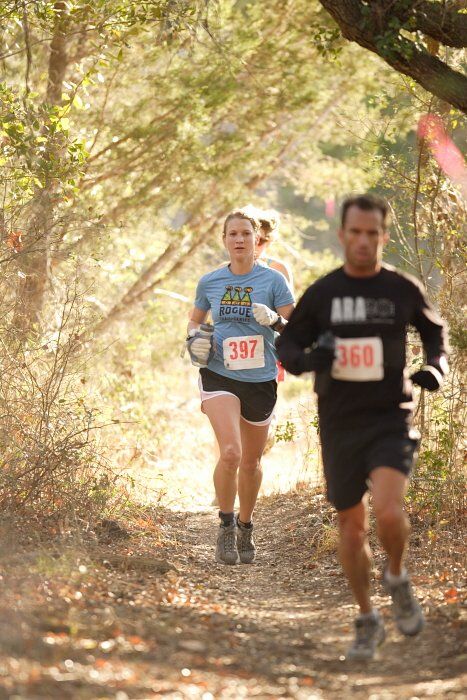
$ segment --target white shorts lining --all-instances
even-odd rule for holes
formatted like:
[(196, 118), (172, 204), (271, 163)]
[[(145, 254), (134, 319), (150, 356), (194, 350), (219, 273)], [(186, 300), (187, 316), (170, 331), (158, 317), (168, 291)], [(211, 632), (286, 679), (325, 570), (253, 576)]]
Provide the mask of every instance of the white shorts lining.
[(220, 390), (211, 392), (205, 391), (202, 384), (201, 375), (198, 378), (198, 385), (200, 393), (201, 401), (205, 401), (223, 395), (233, 396), (240, 401), (240, 400), (234, 393), (223, 390)]
[[(240, 398), (231, 392), (220, 390), (221, 391), (208, 392), (203, 389), (202, 381), (200, 375), (198, 378), (198, 384), (200, 393), (201, 403), (210, 399), (218, 397), (223, 395), (232, 396), (240, 402)], [(270, 424), (274, 416), (274, 408), (270, 415), (266, 420), (258, 422), (254, 422), (248, 420), (242, 416), (240, 416), (242, 420), (249, 424), (260, 427), (265, 426)]]
[(242, 416), (240, 417), (247, 423), (259, 427), (269, 425), (272, 421), (274, 414), (274, 410), (267, 419), (263, 421), (257, 422), (250, 421), (248, 420)]

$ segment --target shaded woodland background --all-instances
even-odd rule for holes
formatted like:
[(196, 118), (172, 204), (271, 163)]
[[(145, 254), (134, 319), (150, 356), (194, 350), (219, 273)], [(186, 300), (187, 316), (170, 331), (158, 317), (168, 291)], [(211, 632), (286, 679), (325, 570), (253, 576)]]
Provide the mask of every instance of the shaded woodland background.
[[(0, 501), (5, 522), (33, 522), (35, 534), (86, 529), (102, 518), (120, 518), (168, 493), (171, 466), (181, 461), (192, 465), (198, 439), (204, 452), (208, 439), (189, 427), (196, 405), (193, 370), (179, 356), (189, 307), (199, 275), (223, 260), (219, 223), (232, 207), (248, 203), (280, 209), (283, 233), (273, 253), (287, 259), (294, 268), (298, 295), (315, 279), (339, 263), (335, 235), (339, 203), (348, 193), (371, 190), (389, 198), (393, 213), (392, 240), (387, 259), (422, 279), (450, 326), (453, 370), (442, 395), (420, 397), (417, 418), (423, 437), (421, 457), (408, 504), (421, 517), (434, 541), (459, 530), (463, 512), (462, 431), (466, 419), (462, 372), (467, 345), (463, 320), (466, 204), (459, 187), (440, 170), (425, 140), (416, 137), (420, 115), (438, 115), (456, 145), (465, 141), (465, 52), (467, 15), (462, 3), (355, 2), (145, 1), (50, 1), (1, 3), (0, 170), (1, 199), (0, 434), (1, 446)], [(277, 428), (280, 441), (293, 441), (298, 429), (293, 415)], [(316, 442), (315, 415), (312, 407), (299, 427)], [(311, 391), (308, 383), (283, 388), (286, 400)], [(415, 338), (408, 362), (423, 361)]]
[[(465, 580), (465, 358), (465, 274), (466, 168), (457, 150), (465, 144), (467, 7), (460, 1), (257, 0), (4, 0), (0, 5), (0, 295), (0, 699), (61, 700), (246, 697), (401, 699), (462, 697), (462, 597)], [(394, 216), (386, 259), (422, 279), (450, 326), (451, 372), (443, 390), (434, 396), (417, 392), (416, 422), (422, 433), (421, 451), (406, 503), (413, 528), (409, 563), (429, 624), (415, 644), (394, 634), (388, 607), (375, 581), (375, 594), (390, 632), (383, 657), (370, 668), (344, 669), (339, 657), (351, 637), (352, 604), (336, 555), (336, 516), (323, 497), (316, 411), (310, 378), (288, 378), (281, 386), (275, 444), (265, 458), (264, 496), (258, 504), (258, 563), (250, 567), (216, 567), (212, 562), (212, 537), (215, 525), (211, 476), (215, 453), (208, 421), (200, 414), (195, 369), (180, 355), (197, 278), (224, 260), (220, 225), (229, 209), (249, 203), (281, 211), (281, 237), (270, 252), (292, 265), (297, 294), (340, 262), (336, 236), (339, 206), (345, 195), (370, 190), (388, 198)], [(420, 129), (420, 119), (444, 129), (456, 167), (438, 166), (432, 135)], [(408, 365), (423, 363), (419, 339), (410, 337)], [(385, 557), (373, 540), (377, 569)]]

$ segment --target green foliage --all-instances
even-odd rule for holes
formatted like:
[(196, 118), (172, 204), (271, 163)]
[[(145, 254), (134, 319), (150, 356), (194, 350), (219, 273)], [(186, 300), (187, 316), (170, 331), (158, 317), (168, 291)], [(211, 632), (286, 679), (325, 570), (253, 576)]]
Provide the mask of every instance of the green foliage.
[[(101, 316), (112, 317), (102, 357), (92, 361), (83, 378), (109, 427), (103, 452), (120, 466), (146, 460), (152, 473), (163, 459), (175, 458), (172, 430), (173, 411), (189, 400), (185, 374), (180, 374), (178, 357), (189, 305), (199, 273), (220, 264), (223, 258), (219, 241), (220, 221), (228, 209), (248, 202), (284, 210), (281, 238), (271, 252), (293, 264), (298, 292), (338, 263), (332, 248), (337, 218), (326, 218), (322, 200), (339, 200), (350, 191), (373, 189), (389, 197), (397, 214), (394, 259), (441, 287), (440, 300), (451, 320), (451, 337), (457, 348), (466, 348), (459, 315), (458, 274), (462, 263), (461, 230), (462, 206), (454, 188), (419, 151), (413, 135), (420, 110), (425, 110), (426, 95), (410, 84), (403, 86), (378, 58), (344, 42), (318, 2), (303, 0), (294, 3), (221, 0), (217, 3), (120, 0), (41, 2), (1, 4), (3, 33), (0, 94), (1, 226), (3, 291), (6, 307), (5, 335), (16, 332), (15, 311), (24, 304), (21, 291), (39, 281), (36, 292), (43, 340), (56, 328), (56, 313), (71, 281), (77, 274), (85, 303), (95, 310), (85, 318), (89, 327)], [(69, 459), (86, 468), (85, 500), (100, 509), (113, 500), (115, 483), (93, 473), (92, 450), (72, 448)], [(68, 425), (88, 420), (87, 401), (70, 403), (60, 395), (51, 417)], [(391, 50), (391, 41), (405, 42), (407, 26), (395, 22), (386, 26), (381, 50)], [(463, 126), (457, 113), (444, 115), (450, 128), (461, 133)], [(293, 426), (286, 423), (279, 431), (279, 441), (293, 440)], [(35, 395), (29, 411), (38, 417), (40, 406)], [(110, 316), (121, 299), (122, 314)], [(158, 289), (179, 296), (160, 297)], [(51, 51), (51, 41), (63, 51)]]
[(296, 426), (294, 422), (290, 420), (286, 420), (285, 423), (278, 425), (275, 430), (275, 438), (277, 442), (291, 442), (295, 440), (296, 434)]
[(462, 430), (462, 424), (457, 420), (453, 419), (452, 407), (448, 406), (441, 398), (433, 400), (430, 413), (430, 430), (431, 436), (426, 436), (421, 447), (416, 468), (409, 490), (408, 497), (413, 509), (431, 517), (433, 523), (442, 517), (449, 517), (455, 520), (458, 512), (462, 512), (462, 503), (465, 493), (465, 475), (457, 463), (460, 446), (459, 441)]

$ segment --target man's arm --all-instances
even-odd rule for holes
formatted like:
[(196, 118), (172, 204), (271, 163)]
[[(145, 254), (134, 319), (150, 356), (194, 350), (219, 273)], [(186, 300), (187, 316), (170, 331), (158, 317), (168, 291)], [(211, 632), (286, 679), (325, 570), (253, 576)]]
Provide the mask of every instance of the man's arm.
[(411, 323), (420, 334), (426, 358), (426, 364), (411, 376), (412, 381), (423, 388), (433, 391), (440, 388), (449, 369), (447, 361), (448, 347), (447, 330), (446, 325), (428, 299), (424, 288), (417, 285), (414, 311)]
[(332, 350), (320, 347), (310, 348), (318, 338), (319, 328), (314, 312), (314, 301), (316, 293), (312, 286), (307, 290), (298, 303), (281, 335), (276, 341), (279, 359), (286, 370), (292, 374), (299, 375), (305, 372), (329, 370), (335, 355)]

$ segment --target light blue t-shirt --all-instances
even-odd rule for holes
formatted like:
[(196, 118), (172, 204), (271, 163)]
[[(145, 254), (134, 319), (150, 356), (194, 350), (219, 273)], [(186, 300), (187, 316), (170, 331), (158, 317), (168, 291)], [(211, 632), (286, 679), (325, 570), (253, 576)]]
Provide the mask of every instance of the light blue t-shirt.
[(249, 273), (242, 275), (233, 274), (228, 266), (213, 271), (201, 277), (196, 292), (195, 307), (204, 311), (211, 311), (214, 327), (214, 356), (207, 365), (210, 370), (224, 376), (246, 382), (260, 382), (275, 379), (277, 372), (276, 361), (277, 357), (274, 343), (275, 333), (270, 327), (262, 326), (255, 321), (252, 311), (252, 303), (262, 303), (273, 309), (293, 303), (294, 299), (287, 280), (281, 273), (266, 266), (260, 262), (256, 262)]

